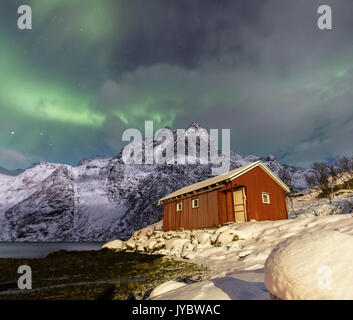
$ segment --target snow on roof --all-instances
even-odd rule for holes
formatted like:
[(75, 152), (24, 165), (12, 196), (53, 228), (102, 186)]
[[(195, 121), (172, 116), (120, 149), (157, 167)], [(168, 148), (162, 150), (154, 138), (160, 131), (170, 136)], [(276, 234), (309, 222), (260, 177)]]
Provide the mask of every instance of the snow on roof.
[(290, 192), (288, 186), (278, 177), (261, 161), (257, 161), (235, 169), (225, 173), (202, 181), (182, 188), (160, 199), (157, 204), (160, 204), (164, 201), (192, 192), (208, 187), (212, 185), (219, 184), (225, 182), (231, 181), (235, 179), (249, 171), (259, 166), (274, 180), (287, 192)]

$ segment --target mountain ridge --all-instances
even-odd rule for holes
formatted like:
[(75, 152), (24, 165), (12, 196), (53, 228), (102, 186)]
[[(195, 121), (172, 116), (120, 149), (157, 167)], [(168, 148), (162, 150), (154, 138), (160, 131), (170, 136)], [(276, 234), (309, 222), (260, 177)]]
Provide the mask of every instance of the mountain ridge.
[[(124, 148), (115, 156), (110, 158), (96, 157), (82, 160), (75, 166), (44, 162), (32, 166), (16, 176), (0, 176), (0, 241), (78, 241), (82, 242), (97, 241), (107, 241), (118, 238), (126, 239), (135, 231), (160, 220), (162, 216), (162, 208), (157, 206), (157, 201), (164, 196), (187, 185), (212, 177), (212, 165), (208, 164), (179, 164), (176, 160), (171, 164), (125, 164), (122, 156)], [(244, 157), (231, 151), (230, 158), (230, 170), (260, 159), (276, 174), (281, 168), (285, 168), (293, 173), (293, 183), (297, 191), (307, 187), (304, 176), (309, 170), (279, 163), (274, 156), (262, 157), (251, 155)], [(209, 142), (210, 136), (199, 124), (193, 123), (180, 139), (186, 139), (191, 131), (199, 136), (196, 148), (202, 142)], [(163, 142), (152, 140), (158, 160), (163, 154)], [(146, 150), (146, 140), (138, 142), (142, 144), (142, 150)], [(186, 163), (188, 163), (190, 155), (186, 152)], [(131, 147), (135, 142), (131, 142), (125, 148)], [(174, 130), (174, 144), (177, 138)]]

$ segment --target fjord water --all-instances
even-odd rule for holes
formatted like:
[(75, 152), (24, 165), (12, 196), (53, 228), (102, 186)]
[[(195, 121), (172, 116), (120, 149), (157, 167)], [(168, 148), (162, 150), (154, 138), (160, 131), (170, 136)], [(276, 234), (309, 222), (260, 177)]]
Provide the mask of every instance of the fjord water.
[(104, 243), (0, 243), (0, 258), (41, 258), (46, 256), (50, 253), (61, 250), (74, 251), (81, 251), (100, 250), (103, 244)]

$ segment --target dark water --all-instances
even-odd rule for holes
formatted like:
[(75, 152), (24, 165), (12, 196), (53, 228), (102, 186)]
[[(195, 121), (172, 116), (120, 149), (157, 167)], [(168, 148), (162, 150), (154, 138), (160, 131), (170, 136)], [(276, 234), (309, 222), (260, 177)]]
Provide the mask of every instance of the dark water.
[(0, 243), (0, 258), (40, 258), (44, 257), (50, 253), (61, 250), (74, 251), (81, 251), (100, 250), (103, 244), (104, 243)]

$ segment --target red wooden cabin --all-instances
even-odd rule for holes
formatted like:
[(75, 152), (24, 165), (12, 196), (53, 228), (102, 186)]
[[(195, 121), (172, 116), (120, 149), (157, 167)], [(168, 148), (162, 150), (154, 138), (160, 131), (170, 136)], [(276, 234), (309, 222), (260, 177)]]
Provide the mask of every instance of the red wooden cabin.
[(288, 214), (286, 200), (286, 192), (290, 191), (288, 187), (265, 165), (260, 161), (255, 162), (220, 175), (183, 188), (174, 192), (158, 201), (158, 205), (163, 205), (163, 228), (166, 232), (168, 230), (189, 229), (217, 226), (228, 222), (243, 222), (253, 220), (273, 220), (288, 219)]

